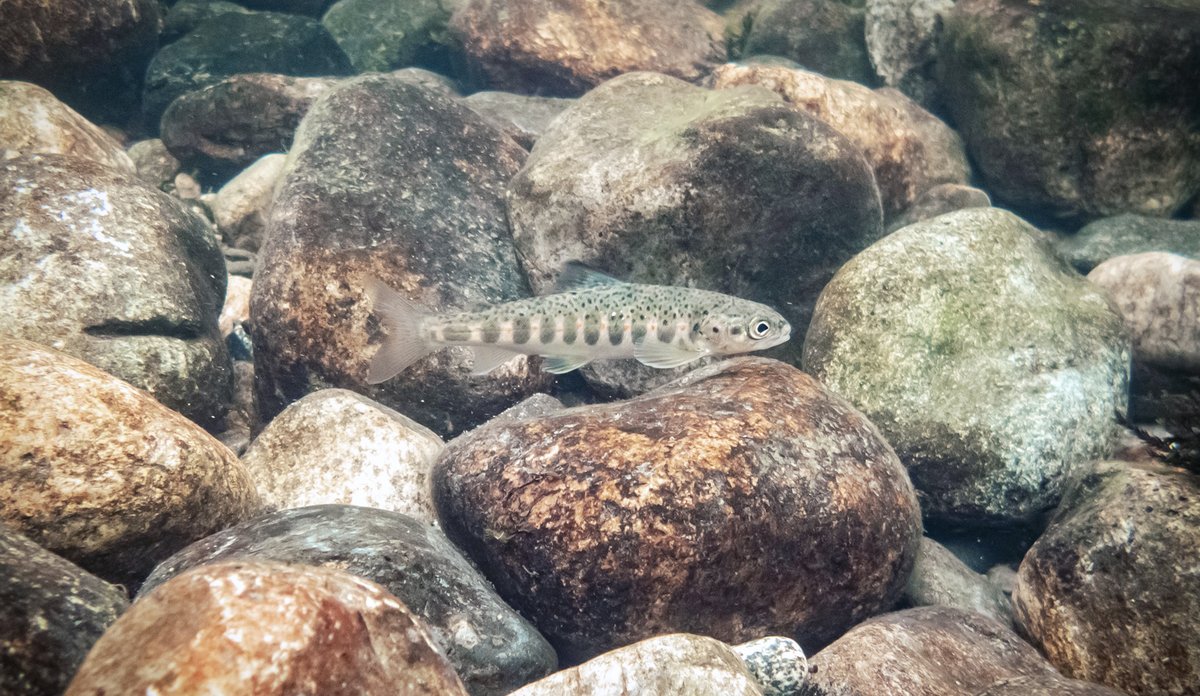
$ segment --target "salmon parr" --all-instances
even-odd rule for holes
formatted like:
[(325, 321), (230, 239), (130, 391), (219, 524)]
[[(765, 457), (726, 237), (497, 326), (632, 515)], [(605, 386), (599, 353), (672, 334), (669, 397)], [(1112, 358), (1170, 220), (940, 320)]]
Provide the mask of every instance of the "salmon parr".
[(374, 278), (366, 289), (387, 333), (369, 368), (368, 383), (384, 382), (428, 354), (445, 346), (469, 346), (475, 350), (474, 374), (486, 374), (519, 354), (542, 356), (545, 371), (560, 374), (576, 369), (593, 360), (632, 358), (654, 368), (675, 368), (707, 355), (730, 355), (769, 348), (789, 340), (791, 327), (781, 315), (765, 305), (714, 292), (687, 288), (626, 283), (581, 266), (569, 265), (554, 294), (513, 301), (475, 312), (430, 313)]

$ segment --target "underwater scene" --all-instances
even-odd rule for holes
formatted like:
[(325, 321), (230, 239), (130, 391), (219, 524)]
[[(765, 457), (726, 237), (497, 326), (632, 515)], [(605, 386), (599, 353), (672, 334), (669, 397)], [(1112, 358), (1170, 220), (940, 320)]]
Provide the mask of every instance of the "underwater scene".
[(1200, 696), (1200, 0), (0, 0), (0, 696), (372, 695), (525, 696)]

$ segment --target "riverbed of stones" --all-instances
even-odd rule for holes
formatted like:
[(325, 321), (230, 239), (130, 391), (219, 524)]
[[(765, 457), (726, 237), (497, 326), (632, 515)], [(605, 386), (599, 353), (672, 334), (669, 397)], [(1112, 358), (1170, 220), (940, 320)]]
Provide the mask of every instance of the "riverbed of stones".
[[(1200, 484), (1169, 438), (1200, 430), (1200, 137), (1194, 76), (1200, 73), (1200, 7), (1184, 2), (937, 0), (741, 0), (735, 3), (542, 1), (104, 0), (81, 8), (22, 0), (1, 5), (0, 146), (0, 693), (23, 694), (187, 693), (857, 695), (1197, 694), (1200, 668)], [(794, 325), (793, 341), (764, 353), (661, 371), (613, 360), (555, 378), (526, 356), (477, 377), (466, 349), (440, 350), (383, 385), (365, 381), (382, 330), (362, 289), (375, 276), (434, 310), (480, 307), (547, 292), (572, 260), (629, 280), (717, 290), (773, 305)]]

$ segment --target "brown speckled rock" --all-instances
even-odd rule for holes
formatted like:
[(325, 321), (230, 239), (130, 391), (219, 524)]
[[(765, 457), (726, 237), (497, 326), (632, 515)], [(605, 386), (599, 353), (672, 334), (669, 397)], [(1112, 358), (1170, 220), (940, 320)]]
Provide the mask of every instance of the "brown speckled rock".
[(671, 0), (644, 0), (637, 2), (596, 3), (589, 0), (473, 0), (451, 19), (451, 29), (459, 36), (472, 67), (492, 89), (557, 96), (576, 96), (608, 79), (631, 71), (656, 71), (694, 82), (726, 57), (722, 19), (697, 3), (682, 3)]
[(1162, 368), (1200, 373), (1200, 260), (1163, 252), (1149, 252), (1140, 254), (1114, 257), (1099, 264), (1087, 275), (1088, 280), (1106, 290), (1132, 333), (1134, 360)]
[(201, 693), (251, 693), (258, 695), (320, 694), (466, 696), (466, 692), (444, 656), (432, 645), (424, 627), (402, 603), (376, 583), (336, 570), (265, 562), (230, 562), (201, 567), (176, 577), (133, 605), (96, 644), (66, 692), (68, 696), (103, 696), (107, 694), (155, 693), (164, 696), (182, 696)]
[(1126, 696), (1126, 692), (1090, 682), (1066, 678), (1056, 673), (1041, 674), (1002, 679), (985, 690), (977, 692), (973, 696)]
[(764, 692), (733, 648), (719, 641), (701, 636), (678, 633), (651, 638), (607, 652), (577, 666), (559, 672), (514, 692), (509, 696), (608, 696), (612, 694), (636, 694), (640, 696), (762, 696)]
[(310, 394), (294, 403), (268, 424), (246, 451), (243, 461), (269, 509), (284, 509), (331, 502), (368, 506), (406, 513), (418, 519), (434, 522), (435, 516), (429, 490), (429, 471), (442, 450), (442, 441), (433, 432), (389, 408), (345, 389), (325, 389)]
[(324, 94), (311, 108), (298, 130), (274, 203), (251, 299), (258, 399), (264, 417), (271, 418), (291, 402), (319, 388), (342, 387), (363, 393), (445, 436), (473, 427), (551, 382), (524, 356), (485, 376), (471, 376), (469, 349), (439, 350), (383, 384), (366, 384), (367, 367), (382, 333), (363, 290), (366, 277), (375, 276), (419, 304), (434, 309), (463, 309), (526, 297), (530, 294), (506, 223), (504, 188), (524, 160), (526, 151), (461, 102), (402, 76), (372, 74), (346, 81)]
[(1019, 625), (1062, 672), (1071, 677), (1098, 682), (1136, 694), (1176, 696), (1195, 694), (1200, 678), (1200, 569), (1195, 556), (1200, 544), (1200, 485), (1194, 475), (1159, 465), (1101, 461), (1081, 473), (1066, 495), (1053, 521), (1022, 561), (1012, 602)]
[(157, 403), (150, 395), (78, 359), (27, 341), (0, 340), (0, 519), (42, 545), (109, 581), (134, 586), (161, 560), (195, 540), (248, 518), (259, 509), (259, 497), (244, 469), (230, 451), (190, 421)]
[(0, 524), (0, 692), (8, 696), (59, 696), (93, 644), (128, 605), (125, 592), (46, 550), (5, 526)]
[(161, 138), (171, 153), (187, 166), (198, 170), (209, 180), (224, 180), (243, 170), (264, 155), (285, 151), (290, 147), (296, 127), (315, 99), (337, 82), (332, 78), (305, 78), (266, 73), (237, 74), (207, 87), (181, 95), (165, 109), (161, 121)]
[(93, 160), (127, 174), (135, 173), (134, 164), (115, 139), (59, 100), (47, 90), (30, 83), (0, 80), (0, 160), (8, 159), (20, 154), (65, 154)]
[(876, 617), (858, 625), (810, 659), (810, 665), (816, 668), (802, 693), (808, 696), (880, 696), (886, 694), (919, 694), (923, 696), (956, 696), (973, 695), (1004, 680), (1023, 676), (1055, 674), (1051, 665), (1007, 626), (976, 613), (943, 606), (932, 606), (905, 610)]
[(890, 220), (909, 208), (924, 191), (938, 184), (964, 184), (969, 180), (970, 170), (962, 140), (947, 125), (896, 90), (888, 88), (873, 90), (853, 82), (832, 79), (814, 72), (772, 65), (741, 65), (727, 64), (714, 71), (711, 80), (716, 89), (753, 83), (770, 88), (796, 108), (810, 114), (831, 125), (857, 145), (873, 168), (882, 201), (885, 220)]
[(866, 419), (807, 375), (780, 362), (744, 357), (697, 370), (670, 385), (627, 402), (574, 408), (522, 420), (506, 420), (479, 429), (451, 444), (434, 469), (434, 499), (447, 534), (475, 560), (505, 598), (539, 627), (566, 659), (578, 660), (641, 638), (672, 631), (695, 632), (735, 642), (772, 633), (798, 636), (810, 646), (819, 645), (898, 599), (920, 539), (919, 511), (911, 485), (892, 451)]

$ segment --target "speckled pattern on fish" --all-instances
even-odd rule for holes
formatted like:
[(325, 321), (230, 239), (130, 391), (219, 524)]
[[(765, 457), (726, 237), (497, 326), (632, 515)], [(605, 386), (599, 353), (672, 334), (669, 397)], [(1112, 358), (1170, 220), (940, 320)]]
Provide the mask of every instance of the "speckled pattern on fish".
[(660, 368), (678, 367), (706, 355), (736, 354), (769, 348), (789, 340), (791, 327), (781, 315), (765, 305), (711, 291), (688, 288), (626, 283), (581, 266), (569, 265), (558, 283), (563, 292), (509, 302), (476, 312), (429, 313), (378, 280), (369, 281), (367, 290), (388, 334), (371, 364), (368, 383), (385, 381), (426, 355), (444, 346), (458, 345), (475, 347), (475, 374), (486, 374), (518, 354), (543, 355), (546, 371), (563, 374), (596, 359), (635, 358), (647, 365)]

